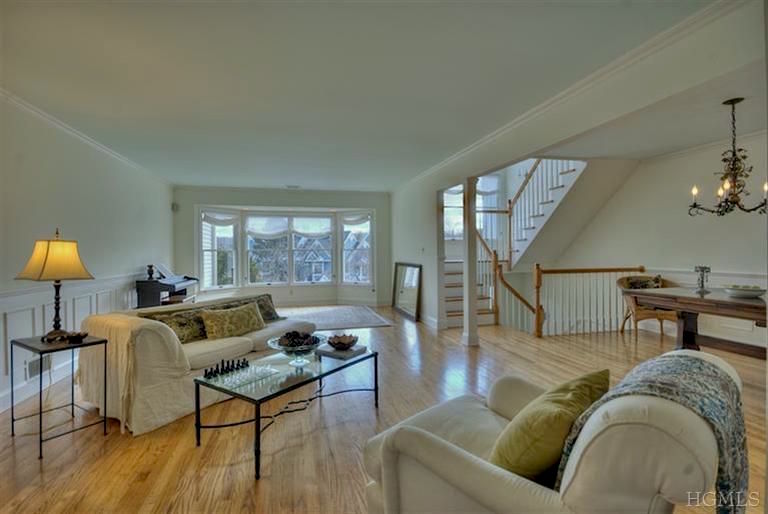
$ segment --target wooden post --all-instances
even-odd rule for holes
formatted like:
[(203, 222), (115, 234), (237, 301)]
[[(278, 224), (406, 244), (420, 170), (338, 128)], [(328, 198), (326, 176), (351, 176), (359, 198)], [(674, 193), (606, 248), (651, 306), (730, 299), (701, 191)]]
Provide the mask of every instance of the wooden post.
[(543, 333), (543, 320), (544, 314), (541, 302), (542, 273), (540, 264), (536, 263), (534, 270), (535, 303), (535, 324), (534, 335), (537, 337), (542, 337)]
[(507, 212), (508, 245), (507, 270), (510, 271), (512, 266), (512, 262), (514, 249), (513, 236), (514, 236), (513, 231), (512, 204), (512, 200), (508, 198), (507, 207)]
[(469, 346), (478, 345), (477, 321), (477, 243), (478, 239), (476, 225), (476, 190), (477, 178), (471, 177), (466, 180), (464, 188), (463, 222), (464, 228), (464, 251), (463, 274), (463, 330), (462, 339), (463, 343)]
[(498, 254), (496, 250), (493, 250), (492, 255), (492, 265), (493, 281), (492, 304), (493, 311), (494, 317), (494, 324), (497, 325), (499, 324), (498, 281), (498, 276), (501, 271), (498, 261)]

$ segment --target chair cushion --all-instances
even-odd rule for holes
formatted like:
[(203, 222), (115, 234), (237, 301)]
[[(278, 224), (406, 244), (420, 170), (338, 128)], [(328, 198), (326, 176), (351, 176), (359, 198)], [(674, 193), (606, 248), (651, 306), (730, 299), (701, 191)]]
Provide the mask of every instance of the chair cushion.
[(487, 407), (483, 399), (474, 395), (465, 395), (447, 401), (432, 407), (402, 421), (396, 425), (370, 439), (364, 448), (364, 464), (369, 475), (379, 483), (381, 479), (381, 446), (387, 435), (397, 427), (404, 425), (417, 427), (429, 432), (485, 460), (489, 458), (494, 442), (507, 424), (509, 420), (497, 414)]
[(188, 360), (192, 370), (201, 369), (213, 366), (223, 359), (226, 360), (233, 359), (244, 356), (252, 351), (253, 344), (251, 340), (245, 337), (232, 337), (220, 339), (197, 341), (183, 345), (182, 349)]
[(201, 315), (204, 322), (207, 335), (209, 339), (219, 339), (229, 337), (239, 336), (263, 328), (265, 325), (258, 308), (255, 302), (251, 302), (241, 306), (219, 310), (202, 310)]
[(526, 405), (511, 421), (496, 440), (490, 459), (491, 462), (516, 474), (534, 480), (558, 463), (561, 457), (565, 440), (569, 434), (573, 423), (589, 406), (606, 393), (609, 387), (609, 370), (601, 370), (564, 383), (546, 392)]
[(267, 340), (273, 337), (278, 337), (290, 331), (298, 331), (311, 333), (315, 331), (315, 325), (310, 322), (289, 318), (285, 318), (267, 323), (265, 327), (259, 330), (250, 332), (242, 336), (248, 338), (253, 342), (253, 351), (262, 351), (267, 349)]

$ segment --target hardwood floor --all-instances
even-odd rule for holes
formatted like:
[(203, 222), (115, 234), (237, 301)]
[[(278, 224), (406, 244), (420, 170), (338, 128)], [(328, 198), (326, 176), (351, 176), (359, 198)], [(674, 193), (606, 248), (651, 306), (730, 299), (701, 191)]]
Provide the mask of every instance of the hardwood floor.
[[(671, 337), (660, 342), (658, 335), (641, 332), (638, 343), (629, 335), (607, 334), (553, 337), (539, 340), (501, 327), (482, 327), (480, 347), (462, 347), (458, 328), (437, 334), (426, 326), (405, 320), (387, 308), (379, 313), (394, 320), (393, 327), (355, 330), (363, 342), (380, 352), (380, 409), (375, 411), (371, 393), (354, 393), (320, 400), (304, 412), (282, 416), (265, 434), (262, 441), (262, 479), (253, 481), (253, 428), (248, 425), (229, 429), (204, 431), (202, 446), (195, 448), (193, 415), (138, 438), (120, 432), (116, 422), (111, 422), (109, 435), (104, 437), (96, 427), (46, 443), (44, 460), (38, 461), (34, 418), (17, 423), (17, 436), (11, 439), (9, 412), (0, 415), (0, 510), (12, 512), (191, 512), (212, 511), (271, 513), (293, 512), (322, 513), (365, 513), (362, 449), (368, 438), (404, 418), (449, 397), (469, 392), (484, 395), (495, 378), (512, 371), (547, 387), (590, 370), (610, 368), (613, 384), (638, 362), (673, 348)], [(765, 361), (712, 350), (733, 364), (743, 378), (751, 471), (750, 490), (762, 493), (765, 476)], [(203, 421), (213, 423), (242, 419), (252, 415), (252, 406), (236, 400), (210, 407), (203, 412)], [(349, 369), (326, 380), (328, 391), (346, 385), (370, 383), (371, 368), (366, 364)], [(50, 402), (65, 401), (69, 382), (55, 384)], [(68, 415), (62, 411), (47, 418), (47, 425), (69, 425)], [(25, 401), (18, 410), (31, 413), (35, 404)], [(267, 410), (276, 412), (285, 402), (278, 398)], [(295, 392), (290, 399), (306, 397), (308, 389)], [(680, 509), (676, 512), (713, 512), (703, 509)], [(748, 512), (762, 512), (762, 506)]]

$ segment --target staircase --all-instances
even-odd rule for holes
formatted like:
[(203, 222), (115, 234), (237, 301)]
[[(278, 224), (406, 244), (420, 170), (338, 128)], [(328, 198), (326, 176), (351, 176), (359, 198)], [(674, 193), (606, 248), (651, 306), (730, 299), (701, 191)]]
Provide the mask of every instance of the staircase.
[[(445, 260), (445, 265), (442, 297), (444, 302), (448, 328), (463, 327), (463, 260)], [(476, 305), (478, 316), (478, 325), (495, 325), (495, 317), (492, 305), (492, 297), (482, 290), (488, 286), (481, 283), (478, 276), (478, 292)]]
[[(586, 167), (586, 162), (570, 160), (542, 158), (525, 160), (480, 178), (477, 184), (476, 204), (477, 252), (477, 301), (478, 325), (498, 324), (499, 315), (498, 303), (499, 287), (506, 288), (524, 309), (532, 309), (530, 303), (504, 279), (503, 272), (511, 269), (522, 257), (539, 232)], [(443, 290), (441, 296), (445, 310), (447, 327), (461, 327), (463, 323), (463, 260), (455, 258), (444, 260)], [(444, 192), (443, 215), (453, 209), (452, 219), (456, 218), (456, 210), (461, 208), (456, 196), (464, 190), (460, 185)]]

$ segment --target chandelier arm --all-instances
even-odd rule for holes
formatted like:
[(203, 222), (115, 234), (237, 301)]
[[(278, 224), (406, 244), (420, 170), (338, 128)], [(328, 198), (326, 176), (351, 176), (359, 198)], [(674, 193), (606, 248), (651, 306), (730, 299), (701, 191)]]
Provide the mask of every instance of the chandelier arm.
[(737, 204), (738, 208), (742, 211), (748, 213), (754, 212), (759, 210), (763, 213), (765, 213), (767, 204), (767, 202), (765, 199), (760, 203), (751, 208), (747, 208), (742, 205), (741, 203)]

